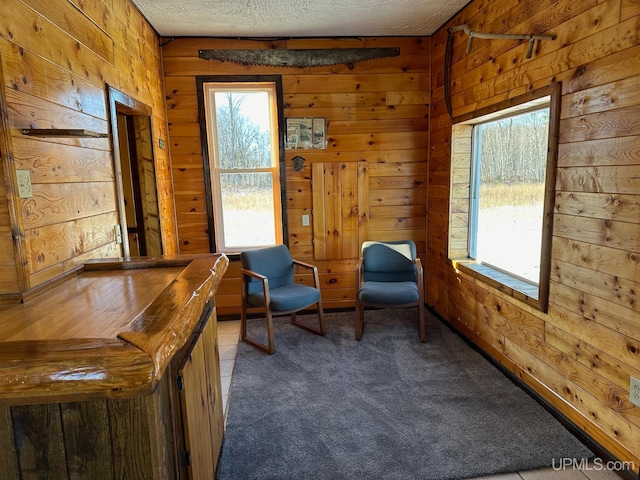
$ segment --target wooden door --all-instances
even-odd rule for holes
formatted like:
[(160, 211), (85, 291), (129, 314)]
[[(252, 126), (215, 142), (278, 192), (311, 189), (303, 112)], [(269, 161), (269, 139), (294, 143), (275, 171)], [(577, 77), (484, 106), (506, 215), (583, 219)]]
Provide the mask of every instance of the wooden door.
[(212, 315), (179, 372), (179, 376), (182, 380), (180, 396), (185, 443), (189, 478), (193, 480), (210, 480), (214, 477), (223, 436), (224, 424), (219, 365), (219, 356), (217, 340), (217, 329), (214, 309)]
[(314, 259), (319, 260), (352, 259), (359, 257), (361, 242), (366, 238), (368, 199), (368, 179), (366, 161), (358, 162), (318, 162), (312, 164), (313, 227)]

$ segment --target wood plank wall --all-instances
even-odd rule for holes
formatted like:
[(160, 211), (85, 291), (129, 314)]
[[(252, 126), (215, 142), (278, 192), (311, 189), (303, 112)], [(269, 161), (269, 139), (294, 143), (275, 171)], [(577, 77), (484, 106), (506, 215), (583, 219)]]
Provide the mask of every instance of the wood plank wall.
[[(170, 127), (171, 171), (168, 166), (168, 153), (154, 143), (165, 248), (170, 252), (177, 241), (172, 232), (171, 174), (175, 179), (179, 248), (184, 254), (208, 251), (203, 172), (195, 90), (196, 74), (282, 74), (287, 116), (322, 116), (328, 118), (329, 149), (303, 153), (309, 162), (368, 162), (369, 190), (362, 207), (369, 209), (368, 231), (372, 238), (403, 236), (417, 240), (426, 264), (427, 303), (453, 323), (618, 457), (640, 463), (640, 410), (628, 402), (629, 375), (640, 377), (640, 342), (638, 288), (640, 201), (638, 180), (640, 159), (639, 42), (640, 6), (637, 0), (530, 1), (474, 0), (446, 25), (468, 24), (479, 31), (557, 33), (558, 40), (542, 43), (531, 60), (523, 58), (527, 46), (512, 42), (475, 40), (472, 53), (465, 53), (467, 39), (457, 36), (452, 67), (454, 112), (456, 116), (555, 81), (562, 81), (563, 95), (552, 258), (553, 268), (548, 315), (534, 310), (472, 278), (457, 273), (447, 259), (451, 124), (444, 105), (443, 73), (446, 32), (443, 28), (430, 39), (355, 39), (249, 43), (214, 39), (178, 39), (159, 49), (157, 36), (127, 0), (82, 1), (4, 0), (0, 3), (0, 49), (4, 116), (9, 130), (2, 132), (2, 174), (10, 183), (0, 186), (0, 294), (12, 294), (21, 282), (30, 288), (56, 277), (86, 259), (116, 252), (106, 225), (111, 225), (116, 208), (110, 149), (108, 140), (47, 140), (22, 137), (18, 129), (31, 126), (108, 129), (104, 82), (153, 107), (154, 138), (166, 138), (164, 94)], [(320, 69), (257, 68), (197, 59), (199, 48), (258, 48), (401, 46), (401, 57)], [(289, 242), (295, 257), (313, 260), (312, 231), (301, 225), (301, 215), (311, 209), (310, 165), (298, 174), (289, 166), (293, 151), (287, 153), (287, 174)], [(355, 259), (319, 261), (328, 307), (353, 305)], [(238, 265), (234, 264), (220, 290), (220, 314), (239, 305)], [(14, 198), (15, 167), (32, 170), (34, 197), (25, 202)], [(12, 251), (12, 230), (29, 262), (16, 264)], [(164, 57), (165, 88), (161, 76), (161, 52)], [(425, 204), (428, 208), (428, 229), (425, 224)], [(15, 201), (17, 216), (10, 213)]]
[[(428, 143), (429, 63), (429, 38), (392, 38), (292, 40), (271, 42), (195, 38), (163, 39), (163, 56), (172, 166), (174, 181), (180, 253), (208, 252), (209, 245), (202, 150), (199, 127), (195, 77), (199, 75), (282, 75), (285, 117), (325, 117), (327, 121), (328, 148), (324, 150), (288, 150), (286, 156), (286, 176), (289, 246), (294, 257), (318, 265), (326, 308), (354, 306), (356, 254), (336, 255), (325, 260), (316, 260), (312, 242), (314, 233), (311, 226), (302, 226), (302, 215), (311, 213), (313, 205), (311, 182), (312, 164), (320, 162), (351, 165), (357, 162), (366, 165), (368, 179), (367, 192), (355, 211), (343, 205), (332, 207), (360, 217), (360, 228), (355, 228), (350, 220), (341, 223), (349, 228), (339, 233), (345, 244), (355, 244), (358, 253), (361, 236), (376, 240), (409, 238), (415, 240), (423, 258), (426, 251), (426, 191)], [(346, 65), (306, 68), (262, 67), (198, 59), (198, 49), (253, 48), (344, 48), (348, 47), (400, 47), (400, 56)], [(239, 313), (240, 289), (238, 262), (232, 262), (217, 296), (219, 314)], [(299, 154), (307, 160), (303, 172), (294, 172), (290, 159)], [(343, 195), (356, 195), (346, 185), (342, 185)], [(351, 174), (345, 182), (355, 185)]]
[[(640, 182), (640, 42), (640, 3), (636, 0), (530, 1), (474, 0), (432, 38), (432, 87), (428, 204), (427, 265), (427, 300), (429, 305), (522, 379), (619, 459), (633, 462), (636, 474), (640, 463), (640, 409), (629, 402), (629, 376), (640, 378)], [(562, 103), (552, 250), (552, 274), (548, 315), (531, 308), (473, 278), (457, 272), (447, 259), (451, 141), (451, 124), (445, 108), (443, 75), (447, 27), (467, 23), (473, 31), (509, 33), (555, 33), (558, 39), (540, 43), (532, 59), (525, 59), (526, 43), (475, 39), (471, 53), (466, 54), (467, 36), (457, 35), (453, 53), (451, 85), (454, 117), (557, 81), (562, 82)]]
[(176, 453), (173, 448), (176, 428), (172, 417), (177, 394), (174, 390), (174, 376), (167, 374), (160, 381), (151, 395), (132, 398), (7, 406), (0, 404), (0, 464), (2, 468), (0, 478), (7, 480), (30, 478), (82, 479), (126, 479), (164, 480), (178, 478), (179, 467)]
[[(129, 0), (107, 0), (96, 2), (72, 0), (3, 0), (0, 4), (0, 50), (5, 117), (4, 178), (10, 187), (0, 189), (0, 243), (4, 246), (11, 240), (11, 227), (18, 242), (19, 258), (0, 253), (0, 271), (17, 270), (23, 292), (60, 276), (91, 258), (122, 255), (115, 241), (114, 229), (117, 213), (111, 139), (34, 138), (21, 135), (21, 128), (78, 128), (107, 133), (109, 129), (105, 83), (151, 107), (159, 201), (163, 223), (163, 240), (166, 253), (176, 252), (175, 225), (168, 151), (157, 148), (157, 138), (168, 138), (162, 82), (159, 37)], [(30, 170), (34, 197), (20, 200), (13, 192), (15, 169)], [(15, 293), (16, 281), (0, 283), (0, 294)], [(8, 197), (15, 205), (15, 218), (7, 218), (6, 210)]]
[[(19, 301), (19, 296), (18, 294), (21, 290), (18, 274), (18, 267), (16, 263), (16, 253), (14, 247), (12, 231), (12, 217), (13, 205), (9, 200), (5, 182), (1, 180), (0, 185), (0, 295), (10, 298), (12, 302)], [(6, 169), (4, 160), (8, 155), (8, 136), (5, 131), (0, 131), (0, 179), (4, 179)], [(0, 93), (0, 115), (6, 118), (6, 110), (1, 90)], [(0, 63), (0, 78), (2, 75), (2, 67)], [(0, 120), (0, 130), (2, 130), (2, 123)]]

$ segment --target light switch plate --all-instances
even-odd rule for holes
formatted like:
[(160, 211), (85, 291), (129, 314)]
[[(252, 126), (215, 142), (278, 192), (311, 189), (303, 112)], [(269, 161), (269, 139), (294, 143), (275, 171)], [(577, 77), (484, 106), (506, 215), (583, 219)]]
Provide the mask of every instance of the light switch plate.
[(16, 170), (16, 174), (18, 186), (18, 194), (19, 198), (28, 198), (33, 196), (31, 183), (30, 172), (29, 170)]
[(309, 215), (305, 214), (303, 215), (302, 216), (302, 226), (309, 226), (310, 224), (310, 220)]

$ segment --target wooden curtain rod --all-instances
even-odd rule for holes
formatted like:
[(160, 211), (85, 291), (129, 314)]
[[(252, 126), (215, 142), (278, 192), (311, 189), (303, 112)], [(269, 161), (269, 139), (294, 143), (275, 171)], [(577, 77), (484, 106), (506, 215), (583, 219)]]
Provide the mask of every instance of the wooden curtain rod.
[(518, 34), (488, 33), (476, 32), (470, 29), (469, 25), (463, 24), (448, 29), (448, 35), (445, 53), (445, 69), (444, 74), (445, 102), (448, 114), (451, 119), (453, 118), (450, 94), (450, 75), (453, 47), (453, 36), (455, 32), (462, 31), (468, 35), (469, 39), (466, 50), (467, 54), (471, 52), (474, 37), (485, 39), (511, 39), (528, 40), (529, 44), (526, 54), (526, 58), (531, 58), (534, 46), (536, 40), (555, 40), (556, 34), (545, 35), (531, 34)]
[(462, 31), (468, 35), (469, 39), (467, 47), (467, 53), (471, 52), (474, 37), (485, 39), (513, 39), (528, 40), (529, 44), (528, 49), (526, 54), (526, 58), (531, 58), (533, 52), (534, 42), (537, 40), (554, 40), (557, 35), (521, 34), (487, 33), (478, 32), (471, 30), (469, 26), (465, 24), (461, 25), (455, 26), (449, 29), (450, 34), (454, 33), (458, 31)]

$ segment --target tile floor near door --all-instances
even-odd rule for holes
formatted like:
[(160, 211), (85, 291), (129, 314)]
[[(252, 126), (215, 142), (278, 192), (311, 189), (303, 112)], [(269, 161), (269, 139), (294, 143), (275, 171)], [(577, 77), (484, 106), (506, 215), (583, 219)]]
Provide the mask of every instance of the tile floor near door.
[(217, 328), (220, 359), (221, 384), (225, 419), (226, 417), (231, 380), (240, 336), (240, 320), (226, 320), (222, 321), (218, 321)]
[[(617, 480), (621, 478), (613, 472), (603, 468), (606, 462), (595, 464), (591, 464), (582, 469), (571, 467), (556, 470), (552, 468), (547, 469), (527, 471), (482, 477), (482, 480)], [(218, 338), (221, 368), (221, 377), (224, 411), (226, 417), (231, 382), (240, 334), (240, 320), (224, 320), (218, 322)]]

